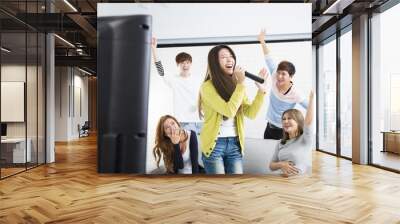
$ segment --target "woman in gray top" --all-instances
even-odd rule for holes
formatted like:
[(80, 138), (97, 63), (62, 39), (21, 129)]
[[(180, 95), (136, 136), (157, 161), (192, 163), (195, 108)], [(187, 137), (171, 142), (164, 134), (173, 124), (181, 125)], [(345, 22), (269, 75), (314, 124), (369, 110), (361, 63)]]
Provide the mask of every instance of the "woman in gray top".
[(313, 137), (312, 132), (312, 124), (314, 105), (313, 101), (314, 95), (313, 91), (311, 91), (309, 97), (309, 106), (308, 106), (305, 119), (299, 110), (295, 109), (290, 109), (285, 111), (282, 116), (283, 138), (277, 145), (270, 164), (270, 170), (281, 170), (283, 176), (289, 176), (306, 173), (308, 159), (306, 158), (309, 154), (312, 148)]

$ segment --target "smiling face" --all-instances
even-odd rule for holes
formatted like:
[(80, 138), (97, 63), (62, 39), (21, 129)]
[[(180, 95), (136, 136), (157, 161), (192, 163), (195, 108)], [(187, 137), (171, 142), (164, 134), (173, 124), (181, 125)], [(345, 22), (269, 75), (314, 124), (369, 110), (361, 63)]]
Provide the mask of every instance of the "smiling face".
[(181, 128), (180, 127), (178, 123), (173, 119), (172, 118), (168, 118), (164, 121), (163, 125), (163, 129), (166, 136), (170, 136), (172, 134), (172, 130), (177, 129)]
[(290, 83), (292, 80), (292, 78), (286, 70), (277, 70), (276, 74), (277, 82), (277, 88), (286, 87), (291, 84)]
[(293, 77), (296, 71), (294, 64), (288, 61), (281, 61), (278, 65), (276, 75), (277, 80), (277, 84), (276, 84), (279, 89), (285, 89), (289, 87), (291, 83)]
[(218, 53), (218, 59), (220, 67), (222, 71), (225, 75), (232, 75), (235, 65), (235, 61), (234, 57), (230, 51), (226, 48), (222, 48)]
[(178, 64), (178, 69), (179, 67), (180, 74), (184, 74), (185, 75), (190, 73), (191, 65), (192, 67), (192, 62), (188, 60), (186, 60)]
[(218, 45), (213, 47), (208, 54), (207, 62), (208, 62), (206, 75), (205, 82), (209, 80), (211, 81), (219, 96), (223, 98), (227, 103), (232, 95), (236, 87), (236, 80), (232, 77), (235, 66), (236, 61), (236, 57), (234, 52), (229, 46), (223, 45)]
[(296, 120), (291, 116), (290, 115), (289, 113), (285, 113), (282, 118), (282, 126), (283, 130), (291, 135), (296, 135), (298, 131), (298, 124)]
[(300, 111), (296, 109), (289, 109), (284, 112), (282, 118), (282, 127), (284, 132), (283, 134), (283, 138), (282, 138), (284, 141), (293, 138), (295, 138), (303, 134), (304, 124), (304, 117), (301, 111)]

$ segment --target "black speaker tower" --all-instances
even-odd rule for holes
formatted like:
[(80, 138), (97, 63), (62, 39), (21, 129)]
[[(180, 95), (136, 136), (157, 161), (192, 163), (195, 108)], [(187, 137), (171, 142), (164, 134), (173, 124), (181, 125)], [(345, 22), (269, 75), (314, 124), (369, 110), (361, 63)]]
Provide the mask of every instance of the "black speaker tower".
[(141, 174), (145, 173), (146, 163), (146, 152), (148, 109), (148, 101), (151, 55), (150, 49), (151, 41), (151, 15), (135, 15), (133, 16), (107, 17), (99, 17), (97, 25), (98, 29), (97, 67), (98, 85), (98, 103), (97, 107), (98, 125), (98, 173), (136, 173)]

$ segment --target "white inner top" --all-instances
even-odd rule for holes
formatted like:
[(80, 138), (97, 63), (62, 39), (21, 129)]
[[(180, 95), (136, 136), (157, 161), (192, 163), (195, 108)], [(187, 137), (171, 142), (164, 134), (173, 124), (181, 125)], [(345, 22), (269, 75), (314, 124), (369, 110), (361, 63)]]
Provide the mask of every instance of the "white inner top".
[(218, 136), (219, 137), (233, 137), (237, 136), (237, 134), (235, 120), (234, 118), (230, 118), (232, 119), (223, 120), (220, 126), (220, 130)]

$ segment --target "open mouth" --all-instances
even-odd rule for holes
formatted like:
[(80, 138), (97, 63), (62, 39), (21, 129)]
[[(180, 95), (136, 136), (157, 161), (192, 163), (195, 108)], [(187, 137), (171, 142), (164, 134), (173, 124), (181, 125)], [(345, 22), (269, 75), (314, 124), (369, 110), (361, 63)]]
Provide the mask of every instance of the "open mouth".
[(233, 67), (235, 66), (228, 64), (226, 66), (225, 64), (225, 69), (230, 70), (228, 71), (233, 71)]

